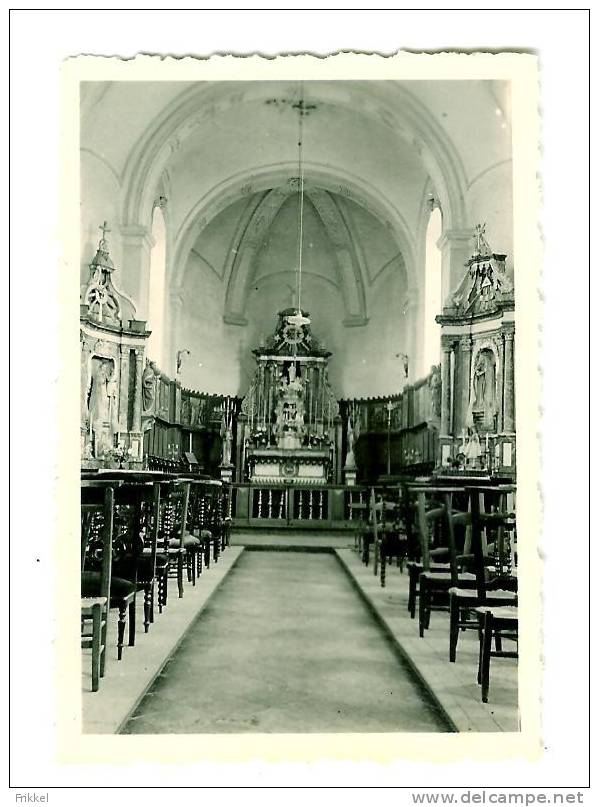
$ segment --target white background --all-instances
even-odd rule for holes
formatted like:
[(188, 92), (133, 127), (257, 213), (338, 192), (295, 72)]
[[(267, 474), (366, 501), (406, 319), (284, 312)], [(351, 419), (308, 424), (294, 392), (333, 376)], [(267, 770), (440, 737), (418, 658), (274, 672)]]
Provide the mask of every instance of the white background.
[[(588, 658), (587, 654), (588, 500), (588, 27), (587, 11), (269, 11), (169, 12), (16, 11), (11, 16), (11, 317), (12, 666), (12, 785), (23, 790), (56, 786), (172, 784), (184, 785), (343, 786), (458, 786), (580, 788), (587, 784)], [(542, 549), (545, 559), (545, 621), (544, 756), (540, 762), (438, 766), (401, 763), (384, 767), (359, 764), (267, 767), (256, 765), (224, 771), (213, 766), (186, 770), (133, 768), (105, 770), (60, 766), (53, 762), (53, 696), (51, 670), (52, 597), (49, 582), (54, 511), (52, 481), (60, 438), (56, 432), (56, 382), (60, 372), (57, 343), (59, 76), (60, 60), (81, 53), (132, 56), (139, 52), (206, 55), (216, 52), (275, 54), (289, 52), (331, 53), (341, 49), (390, 53), (399, 49), (521, 49), (538, 51), (541, 62), (542, 134), (542, 229), (545, 242), (543, 289), (545, 312), (542, 353), (543, 395), (543, 489), (545, 520)], [(120, 804), (134, 796), (126, 791), (78, 793), (74, 790), (50, 792), (50, 803), (99, 803), (106, 798)], [(328, 793), (272, 792), (254, 795), (268, 801), (339, 798)], [(378, 791), (376, 798), (391, 804), (412, 803), (406, 791)], [(225, 791), (211, 791), (211, 803), (226, 799)], [(342, 797), (361, 801), (366, 793), (355, 791)], [(174, 797), (155, 791), (150, 800)], [(252, 792), (232, 796), (252, 799)], [(207, 797), (197, 791), (189, 800)]]

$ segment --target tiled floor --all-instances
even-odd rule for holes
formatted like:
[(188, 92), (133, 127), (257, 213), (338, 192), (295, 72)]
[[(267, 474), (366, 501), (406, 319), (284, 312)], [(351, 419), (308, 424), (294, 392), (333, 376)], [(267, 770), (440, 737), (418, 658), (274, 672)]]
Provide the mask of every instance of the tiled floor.
[(109, 627), (109, 641), (106, 674), (100, 681), (100, 689), (96, 692), (91, 692), (91, 676), (90, 651), (83, 651), (82, 672), (82, 728), (85, 733), (98, 734), (115, 733), (139, 700), (174, 650), (187, 629), (202, 611), (209, 599), (238, 559), (243, 550), (239, 547), (228, 547), (216, 564), (212, 563), (209, 570), (204, 570), (195, 587), (186, 585), (184, 597), (180, 599), (176, 596), (175, 587), (169, 584), (169, 604), (161, 616), (157, 614), (148, 634), (144, 634), (142, 597), (138, 597), (136, 647), (125, 646), (122, 660), (117, 662), (116, 645), (116, 614), (111, 612), (112, 623)]
[(420, 686), (351, 583), (335, 555), (302, 551), (252, 551), (247, 549), (236, 564), (139, 705), (122, 733), (166, 734), (189, 733), (426, 732), (448, 731), (448, 727), (426, 690)]
[[(368, 731), (369, 713), (382, 726), (388, 718), (376, 717), (380, 705), (388, 706), (391, 696), (381, 695), (381, 703), (367, 685), (372, 669), (381, 668), (384, 680), (399, 655), (406, 659), (423, 686), (410, 685), (412, 694), (405, 700), (407, 727), (398, 730), (400, 718), (390, 710), (388, 731), (408, 730), (413, 694), (427, 688), (456, 731), (506, 732), (518, 730), (517, 689), (517, 660), (497, 659), (492, 661), (489, 704), (482, 704), (476, 678), (478, 639), (474, 631), (460, 633), (457, 663), (448, 662), (448, 614), (435, 611), (424, 639), (419, 638), (417, 620), (411, 620), (407, 611), (407, 576), (394, 567), (388, 568), (386, 589), (361, 562), (348, 535), (289, 532), (274, 534), (251, 532), (233, 534), (233, 544), (210, 570), (204, 573), (196, 587), (187, 586), (183, 600), (171, 597), (166, 613), (159, 617), (145, 636), (140, 606), (136, 648), (125, 647), (123, 661), (116, 662), (116, 624), (111, 627), (107, 674), (98, 693), (91, 693), (90, 667), (86, 652), (83, 659), (83, 730), (87, 733), (115, 733), (127, 720), (148, 689), (160, 691), (151, 684), (165, 666), (173, 668), (172, 654), (181, 642), (179, 681), (193, 680), (193, 696), (197, 703), (207, 695), (213, 703), (194, 727), (189, 726), (190, 707), (178, 727), (172, 725), (167, 731), (285, 731), (285, 710), (290, 703), (303, 706), (295, 715), (297, 731), (325, 730), (310, 715), (303, 684), (307, 678), (317, 682), (323, 693), (319, 718), (336, 731), (348, 731), (352, 720), (360, 731)], [(201, 613), (196, 625), (202, 649), (212, 658), (208, 677), (197, 674), (185, 634)], [(270, 588), (250, 569), (243, 571), (243, 560), (252, 556), (257, 563), (269, 557)], [(349, 688), (345, 709), (329, 711), (339, 686)], [(231, 616), (224, 638), (214, 605), (220, 598), (221, 608)], [(434, 709), (421, 710), (422, 726), (435, 719)], [(240, 585), (226, 593), (230, 569), (232, 582), (236, 575)], [(286, 674), (279, 665), (282, 654), (290, 656)], [(227, 687), (221, 686), (222, 671), (232, 678)], [(368, 708), (364, 712), (355, 698), (357, 691)], [(381, 640), (380, 628), (372, 627), (376, 620), (388, 635)], [(263, 675), (257, 662), (265, 661), (267, 676)], [(257, 708), (248, 708), (250, 694)], [(296, 553), (294, 547), (315, 551)], [(241, 543), (253, 547), (244, 553)], [(132, 722), (127, 731), (139, 731)], [(356, 672), (368, 668), (363, 678)], [(286, 551), (270, 552), (268, 546)], [(375, 645), (377, 658), (370, 657)], [(226, 579), (225, 589), (216, 591)], [(329, 581), (337, 580), (329, 592)], [(327, 548), (338, 556), (326, 555)], [(389, 678), (388, 692), (394, 691)]]
[(470, 630), (460, 633), (456, 663), (450, 663), (448, 659), (449, 631), (449, 617), (447, 612), (434, 611), (431, 616), (431, 623), (423, 638), (419, 638), (417, 617), (412, 621), (407, 610), (408, 590), (408, 575), (394, 566), (387, 567), (386, 588), (381, 587), (379, 578), (374, 576), (372, 565), (365, 568), (355, 550), (337, 549), (337, 554), (368, 603), (391, 634), (421, 679), (434, 695), (459, 731), (509, 732), (518, 731), (518, 668), (516, 659), (492, 659), (491, 680), (488, 705), (481, 702), (480, 688), (476, 681), (479, 645), (477, 632)]

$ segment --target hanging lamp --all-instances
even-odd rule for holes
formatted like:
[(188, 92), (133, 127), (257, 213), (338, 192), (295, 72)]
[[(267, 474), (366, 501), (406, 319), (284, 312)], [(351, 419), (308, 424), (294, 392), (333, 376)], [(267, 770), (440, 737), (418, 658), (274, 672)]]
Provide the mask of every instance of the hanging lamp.
[(298, 235), (298, 250), (296, 272), (297, 302), (297, 308), (295, 313), (287, 317), (287, 322), (298, 329), (305, 325), (311, 324), (310, 318), (303, 315), (301, 304), (302, 278), (303, 238), (304, 183), (303, 152), (303, 118), (306, 113), (303, 97), (303, 82), (300, 82), (300, 99), (297, 105), (298, 113), (298, 175), (299, 185), (298, 190), (299, 194)]

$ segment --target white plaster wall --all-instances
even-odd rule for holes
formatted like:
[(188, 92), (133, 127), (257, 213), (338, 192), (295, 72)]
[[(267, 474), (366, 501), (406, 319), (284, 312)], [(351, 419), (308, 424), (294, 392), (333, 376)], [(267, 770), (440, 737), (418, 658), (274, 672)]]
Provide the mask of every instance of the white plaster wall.
[(513, 224), (512, 201), (512, 161), (495, 166), (478, 178), (469, 189), (467, 199), (469, 214), (473, 226), (479, 223), (486, 223), (486, 236), (492, 249), (499, 253), (507, 253), (507, 265), (513, 267)]
[(126, 287), (126, 280), (119, 271), (122, 257), (118, 210), (120, 187), (119, 182), (107, 165), (96, 156), (86, 151), (81, 151), (81, 229), (80, 233), (81, 253), (81, 283), (85, 283), (89, 276), (89, 264), (96, 252), (101, 235), (99, 226), (106, 220), (111, 231), (107, 236), (111, 257), (117, 270), (114, 276), (114, 280), (118, 287)]

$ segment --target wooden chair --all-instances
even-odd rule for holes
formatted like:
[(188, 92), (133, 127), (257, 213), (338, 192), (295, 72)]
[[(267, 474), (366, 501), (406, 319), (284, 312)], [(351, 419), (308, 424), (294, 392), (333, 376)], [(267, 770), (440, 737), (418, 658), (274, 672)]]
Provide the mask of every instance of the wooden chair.
[(222, 529), (221, 534), (221, 552), (225, 550), (230, 544), (230, 538), (232, 527), (232, 484), (228, 482), (223, 482), (221, 492), (220, 502), (221, 510)]
[[(480, 644), (478, 678), (478, 682), (481, 686), (481, 696), (484, 703), (488, 703), (488, 698), (490, 679), (490, 663), (491, 657), (518, 658), (518, 652), (503, 650), (502, 640), (507, 639), (518, 643), (518, 610), (516, 605), (494, 607), (486, 605), (476, 609), (480, 625)], [(495, 650), (492, 649), (493, 638), (495, 642)]]
[(408, 554), (408, 529), (403, 519), (403, 510), (401, 502), (402, 493), (400, 485), (384, 489), (382, 503), (382, 523), (380, 533), (379, 553), (380, 557), (380, 572), (381, 586), (384, 587), (386, 583), (386, 573), (387, 565), (395, 559), (398, 568), (403, 573)]
[[(423, 637), (430, 624), (431, 611), (436, 610), (449, 610), (449, 589), (457, 585), (467, 588), (475, 588), (476, 578), (473, 573), (458, 567), (453, 526), (453, 496), (464, 492), (461, 488), (431, 487), (417, 492), (418, 502), (418, 520), (422, 549), (422, 570), (419, 577), (419, 635)], [(448, 568), (431, 569), (431, 556), (449, 558)], [(432, 524), (437, 524), (436, 538), (439, 545), (433, 549), (431, 545)], [(427, 509), (427, 503), (432, 504)]]
[[(420, 575), (424, 569), (422, 554), (422, 543), (419, 526), (418, 491), (422, 490), (422, 486), (403, 482), (400, 503), (401, 518), (406, 534), (406, 551), (407, 559), (406, 566), (408, 573), (409, 584), (408, 593), (408, 610), (412, 619), (416, 617), (416, 608), (420, 593), (419, 588)], [(444, 549), (439, 550), (435, 549), (430, 552), (428, 560), (429, 567), (428, 571), (432, 573), (447, 573), (450, 567), (448, 562), (445, 558), (446, 553)]]
[[(168, 565), (168, 557), (158, 554), (158, 537), (160, 517), (160, 482), (146, 483), (140, 505), (140, 518), (139, 529), (143, 542), (142, 555), (138, 563), (137, 572), (137, 590), (143, 592), (144, 598), (144, 631), (148, 633), (150, 624), (154, 622), (154, 607), (158, 582), (164, 571), (164, 567)], [(157, 596), (160, 602), (160, 590)]]
[[(112, 559), (109, 608), (118, 610), (117, 644), (117, 658), (121, 661), (123, 649), (125, 631), (128, 621), (128, 645), (135, 646), (136, 618), (137, 566), (143, 548), (143, 542), (137, 529), (138, 523), (137, 502), (131, 498), (131, 487), (109, 477), (103, 477), (104, 481), (112, 486), (115, 492), (113, 520)], [(102, 568), (101, 550), (104, 513), (96, 512), (93, 518), (85, 567), (81, 575), (81, 590), (84, 597), (98, 597), (101, 589), (102, 581)]]
[[(456, 576), (454, 585), (449, 591), (450, 624), (449, 660), (455, 663), (460, 630), (471, 629), (481, 630), (476, 610), (483, 606), (496, 607), (513, 606), (517, 605), (517, 581), (513, 567), (513, 554), (515, 535), (513, 518), (510, 513), (509, 499), (516, 490), (510, 485), (492, 488), (484, 488), (477, 491), (468, 490), (468, 496), (476, 496), (476, 526), (472, 522), (472, 501), (466, 513), (456, 517), (466, 524), (470, 532), (473, 567), (477, 581), (475, 590), (460, 587)], [(489, 536), (484, 527), (484, 514), (480, 512), (481, 498), (488, 511), (487, 515), (493, 515), (494, 524), (488, 522)], [(494, 537), (494, 541), (487, 541), (488, 537)], [(490, 536), (492, 530), (496, 535)], [(455, 545), (452, 548), (455, 556)]]
[(168, 579), (172, 577), (176, 578), (179, 598), (184, 596), (184, 571), (187, 560), (187, 552), (185, 546), (186, 524), (189, 500), (190, 484), (189, 480), (182, 480), (169, 480), (161, 482), (159, 529), (158, 536), (159, 554), (168, 558), (168, 562), (161, 576), (160, 593), (160, 606), (166, 606), (168, 596)]
[[(97, 596), (85, 596), (82, 591), (81, 604), (81, 648), (92, 650), (92, 691), (98, 691), (100, 678), (105, 675), (107, 631), (111, 578), (111, 565), (113, 530), (114, 498), (114, 487), (110, 484), (88, 481), (82, 482), (81, 505), (81, 571), (83, 575), (89, 551), (95, 552), (100, 565), (100, 583)], [(101, 519), (96, 519), (97, 512), (101, 512)]]
[(223, 544), (225, 531), (223, 485), (222, 481), (218, 480), (206, 480), (206, 484), (209, 488), (209, 504), (207, 530), (211, 533), (212, 539), (208, 544), (212, 549), (214, 562), (217, 562), (223, 549)]
[[(515, 514), (508, 505), (516, 490), (513, 486), (500, 486), (494, 491), (482, 488), (469, 488), (472, 525), (472, 548), (474, 554), (479, 605), (475, 609), (479, 624), (479, 654), (478, 681), (481, 686), (481, 696), (484, 703), (488, 702), (491, 657), (518, 658), (518, 616), (517, 603), (497, 605), (492, 605), (490, 601), (495, 595), (495, 590), (489, 595), (488, 584), (497, 579), (496, 571), (499, 564), (511, 554), (507, 547), (508, 542), (515, 541)], [(516, 650), (503, 650), (503, 640), (516, 643)], [(493, 542), (492, 565), (488, 561), (489, 557), (485, 549)]]
[(347, 513), (349, 522), (351, 520), (354, 530), (354, 547), (362, 557), (363, 555), (363, 541), (367, 518), (367, 514), (369, 506), (365, 498), (366, 493), (365, 489), (355, 487), (348, 491), (349, 500), (347, 505), (348, 509)]

